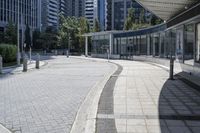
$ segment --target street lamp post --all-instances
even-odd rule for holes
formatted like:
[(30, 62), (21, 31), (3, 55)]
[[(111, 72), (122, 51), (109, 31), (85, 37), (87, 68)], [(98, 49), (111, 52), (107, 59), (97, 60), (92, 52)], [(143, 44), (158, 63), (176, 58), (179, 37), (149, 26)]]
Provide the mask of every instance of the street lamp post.
[(19, 32), (19, 10), (20, 6), (19, 8), (20, 5), (18, 0), (18, 17), (17, 30), (17, 64), (19, 67), (20, 63), (20, 45)]

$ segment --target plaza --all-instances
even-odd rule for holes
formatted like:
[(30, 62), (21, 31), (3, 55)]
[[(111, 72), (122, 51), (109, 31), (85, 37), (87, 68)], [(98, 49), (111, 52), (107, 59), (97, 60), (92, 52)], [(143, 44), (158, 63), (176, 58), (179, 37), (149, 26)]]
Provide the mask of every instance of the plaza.
[(28, 1), (20, 0), (2, 0), (0, 3), (0, 133), (200, 133), (200, 127), (200, 15), (200, 4), (199, 0), (118, 0), (32, 0)]

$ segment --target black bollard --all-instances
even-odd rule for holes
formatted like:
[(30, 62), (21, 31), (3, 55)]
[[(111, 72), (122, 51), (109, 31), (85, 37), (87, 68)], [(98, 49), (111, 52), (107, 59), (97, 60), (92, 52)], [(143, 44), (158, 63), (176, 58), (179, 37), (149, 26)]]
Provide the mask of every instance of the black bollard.
[(170, 58), (170, 72), (169, 75), (170, 73), (169, 77), (170, 75), (169, 79), (171, 80), (174, 80), (174, 59), (172, 58)]
[(2, 72), (3, 68), (3, 60), (1, 54), (0, 57), (0, 74), (4, 73)]
[(41, 55), (37, 54), (36, 65), (36, 69), (40, 69), (40, 56)]
[(27, 72), (28, 66), (27, 61), (28, 63), (28, 59), (26, 55), (25, 54), (23, 61), (23, 72)]

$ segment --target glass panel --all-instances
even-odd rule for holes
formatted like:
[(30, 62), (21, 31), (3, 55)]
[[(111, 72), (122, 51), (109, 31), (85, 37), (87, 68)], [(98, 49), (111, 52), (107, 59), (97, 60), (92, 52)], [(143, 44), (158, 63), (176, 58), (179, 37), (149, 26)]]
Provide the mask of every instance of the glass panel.
[(155, 56), (158, 56), (159, 54), (159, 34), (155, 34), (154, 37), (155, 41), (154, 39), (155, 51)]
[(129, 55), (133, 55), (133, 37), (129, 37), (128, 40), (127, 47), (127, 51)]
[(164, 42), (165, 34), (163, 33), (162, 32), (160, 38), (161, 36), (161, 53), (160, 57), (164, 57), (164, 53), (165, 41)]
[(195, 38), (194, 34), (195, 36), (194, 31), (194, 25), (192, 24), (185, 26), (185, 38), (184, 53), (184, 63), (186, 64), (193, 65), (194, 63), (194, 36)]
[(126, 45), (127, 43), (126, 42), (127, 38), (121, 38), (121, 53), (122, 55), (127, 53), (126, 49), (127, 49)]
[(200, 22), (197, 26), (197, 52), (196, 50), (197, 54), (196, 52), (197, 57), (196, 55), (196, 60), (199, 64), (200, 62)]
[(95, 54), (107, 54), (107, 48), (109, 48), (109, 41), (108, 37), (105, 36), (107, 35), (97, 35), (93, 37), (92, 38), (92, 52)]
[(147, 43), (146, 36), (147, 35), (143, 35), (142, 37), (141, 35), (141, 39), (140, 50), (140, 54), (143, 55), (147, 55), (147, 45), (146, 41)]
[(180, 60), (181, 62), (183, 59), (183, 28), (181, 28), (177, 30), (176, 35), (176, 59)]

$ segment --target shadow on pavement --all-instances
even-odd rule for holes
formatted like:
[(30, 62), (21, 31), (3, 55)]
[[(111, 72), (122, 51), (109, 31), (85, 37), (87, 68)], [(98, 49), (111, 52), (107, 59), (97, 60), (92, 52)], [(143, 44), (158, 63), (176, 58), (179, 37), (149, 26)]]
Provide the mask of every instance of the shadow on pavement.
[(176, 133), (199, 133), (200, 131), (200, 93), (186, 84), (184, 83), (180, 80), (167, 80), (163, 86), (159, 97), (159, 103), (158, 103), (160, 127), (161, 133), (167, 133), (165, 132)]

